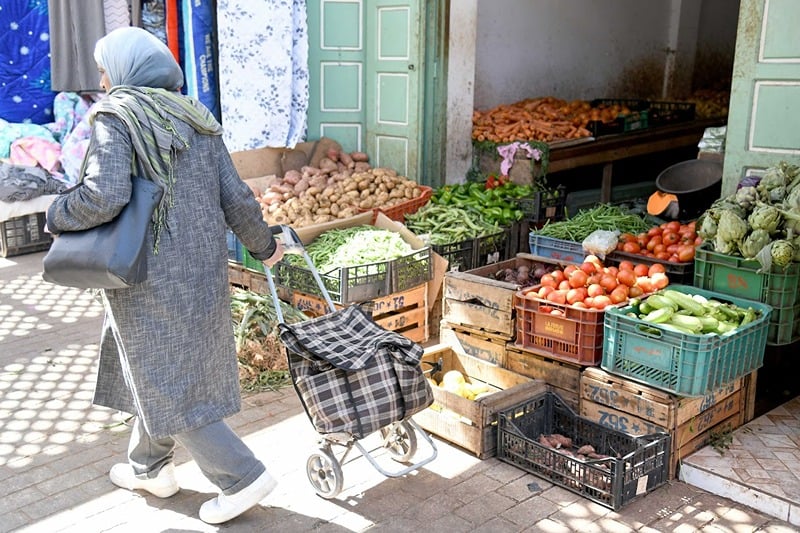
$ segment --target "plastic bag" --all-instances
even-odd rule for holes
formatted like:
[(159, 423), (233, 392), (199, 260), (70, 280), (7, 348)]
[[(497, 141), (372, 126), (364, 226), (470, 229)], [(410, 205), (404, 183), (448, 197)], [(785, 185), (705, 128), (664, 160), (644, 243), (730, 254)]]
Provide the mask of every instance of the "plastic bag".
[(700, 152), (724, 153), (725, 149), (726, 126), (706, 128), (702, 137), (698, 144), (698, 148)]
[(595, 230), (584, 239), (582, 246), (587, 253), (595, 255), (602, 260), (608, 254), (616, 249), (620, 234), (620, 230)]

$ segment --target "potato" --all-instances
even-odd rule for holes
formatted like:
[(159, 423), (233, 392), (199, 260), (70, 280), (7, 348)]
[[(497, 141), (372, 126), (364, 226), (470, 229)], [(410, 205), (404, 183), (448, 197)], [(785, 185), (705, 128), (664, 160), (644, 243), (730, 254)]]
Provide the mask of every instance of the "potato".
[(356, 151), (354, 151), (349, 153), (349, 155), (355, 163), (356, 162), (367, 162), (369, 161), (369, 157), (367, 153)]
[(359, 172), (365, 172), (370, 170), (371, 166), (366, 162), (356, 162), (354, 165), (354, 171)]
[(319, 167), (322, 172), (328, 172), (337, 171), (338, 167), (337, 163), (331, 160), (330, 158), (324, 157), (319, 161)]

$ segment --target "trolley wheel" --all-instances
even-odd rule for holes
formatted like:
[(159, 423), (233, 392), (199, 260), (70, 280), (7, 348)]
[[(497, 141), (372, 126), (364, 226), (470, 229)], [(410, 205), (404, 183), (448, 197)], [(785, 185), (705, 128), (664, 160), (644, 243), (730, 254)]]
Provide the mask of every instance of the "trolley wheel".
[(417, 443), (416, 434), (413, 428), (407, 421), (394, 423), (380, 430), (384, 443), (384, 447), (388, 449), (395, 461), (402, 462), (407, 462), (413, 457), (417, 450)]
[(310, 456), (307, 461), (307, 475), (311, 484), (319, 496), (328, 499), (334, 498), (341, 492), (343, 485), (343, 473), (339, 462), (329, 448), (322, 447), (315, 453)]

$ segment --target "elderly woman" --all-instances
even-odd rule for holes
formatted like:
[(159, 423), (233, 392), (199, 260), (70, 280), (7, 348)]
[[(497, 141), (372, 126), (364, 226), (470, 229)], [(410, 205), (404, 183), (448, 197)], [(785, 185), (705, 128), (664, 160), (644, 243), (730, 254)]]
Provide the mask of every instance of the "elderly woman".
[(283, 254), (280, 243), (275, 241), (248, 186), (239, 178), (221, 136), (221, 127), (203, 105), (178, 93), (184, 76), (165, 44), (144, 30), (134, 27), (115, 30), (96, 42), (95, 57), (107, 96), (93, 108), (92, 138), (84, 161), (81, 185), (56, 199), (47, 212), (47, 226), (54, 233), (90, 228), (113, 219), (131, 197), (131, 173), (159, 183), (165, 194), (154, 215), (149, 239), (148, 280), (132, 288), (102, 291), (105, 314), (94, 403), (135, 414), (126, 462), (112, 466), (110, 481), (129, 490), (142, 489), (164, 499), (179, 491), (172, 459), (177, 442), (187, 449), (205, 476), (221, 490), (219, 495), (200, 506), (200, 518), (209, 523), (224, 523), (255, 505), (273, 489), (276, 483), (263, 465), (222, 419), (239, 411), (241, 402), (229, 299), (226, 228), (230, 227), (253, 256), (272, 266)]

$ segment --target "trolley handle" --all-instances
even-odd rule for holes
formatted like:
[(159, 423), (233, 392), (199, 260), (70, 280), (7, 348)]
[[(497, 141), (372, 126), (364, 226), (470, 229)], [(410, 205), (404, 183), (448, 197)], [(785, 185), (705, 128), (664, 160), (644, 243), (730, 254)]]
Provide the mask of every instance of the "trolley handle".
[[(318, 286), (331, 312), (335, 312), (336, 308), (325, 285), (304, 246), (301, 240), (294, 229), (287, 225), (276, 225), (270, 227), (271, 233), (280, 239), (284, 249), (284, 254), (302, 255)], [(284, 318), (271, 270), (269, 267), (264, 269), (277, 317), (279, 323), (284, 323)]]

